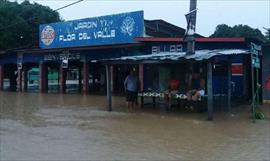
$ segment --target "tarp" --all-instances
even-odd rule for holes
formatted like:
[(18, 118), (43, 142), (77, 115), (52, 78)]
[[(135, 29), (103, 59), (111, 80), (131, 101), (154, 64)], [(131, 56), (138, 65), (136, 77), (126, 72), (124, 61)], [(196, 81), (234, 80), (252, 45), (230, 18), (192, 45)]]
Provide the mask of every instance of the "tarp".
[(243, 54), (247, 54), (251, 53), (247, 50), (239, 49), (217, 49), (215, 50), (199, 50), (195, 51), (195, 54), (190, 55), (186, 55), (186, 52), (164, 52), (156, 54), (152, 54), (133, 56), (125, 56), (117, 58), (107, 59), (103, 59), (103, 61), (128, 61), (126, 60), (135, 61), (154, 60), (160, 60), (160, 61), (164, 60), (168, 60), (175, 61), (183, 59), (191, 59), (199, 61), (212, 58), (212, 57), (217, 56), (236, 55)]

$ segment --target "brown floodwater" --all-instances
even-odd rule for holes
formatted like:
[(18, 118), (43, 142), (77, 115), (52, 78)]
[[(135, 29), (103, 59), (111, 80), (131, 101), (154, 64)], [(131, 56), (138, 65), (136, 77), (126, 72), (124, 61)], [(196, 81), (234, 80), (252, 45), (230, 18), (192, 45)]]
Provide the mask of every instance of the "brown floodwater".
[(232, 114), (221, 112), (215, 114), (214, 122), (206, 121), (207, 113), (196, 113), (173, 111), (168, 113), (163, 110), (155, 109), (148, 107), (144, 109), (138, 109), (134, 112), (130, 113), (125, 112), (125, 105), (123, 97), (113, 97), (113, 112), (108, 112), (106, 108), (106, 97), (89, 95), (86, 96), (73, 94), (69, 95), (0, 92), (0, 161), (9, 160), (44, 160), (48, 161), (51, 160), (196, 160), (200, 161), (207, 160), (257, 160), (270, 160), (270, 106), (261, 107), (268, 118), (253, 123), (250, 118), (250, 114), (247, 106), (235, 107)]

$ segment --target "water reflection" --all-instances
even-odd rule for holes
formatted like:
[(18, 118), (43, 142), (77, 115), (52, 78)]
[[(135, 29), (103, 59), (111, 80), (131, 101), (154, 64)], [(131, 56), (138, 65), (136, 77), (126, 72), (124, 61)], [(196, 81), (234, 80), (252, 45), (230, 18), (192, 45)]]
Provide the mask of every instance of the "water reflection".
[[(215, 115), (215, 122), (210, 122), (206, 121), (206, 114), (182, 113), (167, 113), (160, 111), (147, 108), (133, 113), (126, 113), (124, 109), (124, 98), (120, 97), (114, 97), (114, 112), (106, 112), (106, 97), (102, 96), (65, 95), (51, 94), (36, 94), (0, 92), (0, 137), (1, 141), (0, 150), (0, 160), (103, 160), (180, 160), (252, 160), (269, 160), (270, 142), (270, 138), (269, 120), (259, 121), (256, 124), (250, 123), (248, 109), (240, 110), (232, 116), (231, 114), (219, 113)], [(264, 107), (265, 112), (269, 116), (269, 107)]]

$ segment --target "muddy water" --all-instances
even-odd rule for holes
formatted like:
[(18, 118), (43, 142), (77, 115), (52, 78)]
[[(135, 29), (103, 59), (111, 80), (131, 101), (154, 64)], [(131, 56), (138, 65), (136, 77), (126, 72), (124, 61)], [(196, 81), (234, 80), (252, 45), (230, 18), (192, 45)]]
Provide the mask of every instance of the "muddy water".
[[(107, 112), (105, 107), (106, 103), (106, 98), (102, 96), (63, 95), (53, 94), (33, 94), (0, 92), (0, 160), (201, 160), (270, 160), (270, 120), (259, 121), (255, 124), (249, 120), (249, 114), (246, 107), (242, 107), (234, 110), (233, 114), (219, 113), (215, 115), (215, 121), (211, 122), (206, 121), (206, 114), (164, 112), (161, 110), (153, 110), (148, 108), (131, 113), (126, 113), (124, 109), (124, 99), (120, 97), (113, 97), (114, 107), (114, 112)], [(262, 107), (269, 118), (269, 107)]]

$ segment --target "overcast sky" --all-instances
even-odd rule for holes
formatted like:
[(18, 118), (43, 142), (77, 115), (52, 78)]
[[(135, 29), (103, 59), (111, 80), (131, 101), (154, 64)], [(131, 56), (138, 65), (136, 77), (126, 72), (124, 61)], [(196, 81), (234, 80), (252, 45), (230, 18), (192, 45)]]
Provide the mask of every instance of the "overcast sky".
[[(153, 0), (146, 0), (142, 1), (136, 0), (101, 0), (97, 1), (89, 0), (84, 1), (59, 11), (61, 16), (65, 20), (71, 20), (105, 15), (140, 10), (144, 10), (144, 15), (145, 19), (162, 19), (178, 26), (186, 28), (186, 21), (184, 15), (189, 11), (189, 0), (176, 0), (172, 1), (168, 0), (161, 0), (157, 1)], [(259, 28), (264, 34), (265, 30), (262, 27), (270, 28), (270, 0), (198, 0), (197, 9), (198, 7), (197, 18), (197, 23), (196, 32), (202, 35), (207, 36), (211, 35), (214, 31), (216, 26), (219, 24), (227, 24), (231, 26), (239, 24), (245, 24), (255, 28)], [(43, 0), (33, 0), (36, 2), (48, 6), (53, 9), (56, 9), (76, 1), (71, 0), (67, 1), (53, 0), (49, 1)]]

